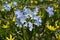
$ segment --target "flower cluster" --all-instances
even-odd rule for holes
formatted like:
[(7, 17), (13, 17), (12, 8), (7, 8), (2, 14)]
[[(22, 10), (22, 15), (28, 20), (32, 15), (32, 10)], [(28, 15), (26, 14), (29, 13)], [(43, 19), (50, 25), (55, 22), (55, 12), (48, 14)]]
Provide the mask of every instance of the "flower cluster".
[(54, 15), (53, 9), (54, 11), (53, 7), (47, 7), (49, 8), (45, 10), (48, 12), (49, 16), (50, 17)]
[(17, 2), (14, 1), (10, 3), (6, 2), (5, 2), (3, 6), (2, 4), (2, 9), (3, 7), (6, 11), (10, 11), (10, 9), (16, 7), (17, 6)]
[[(23, 8), (23, 11), (20, 10), (18, 9), (15, 11), (15, 15), (16, 15), (16, 24), (17, 24), (17, 26), (19, 26), (22, 27), (22, 24), (23, 26), (29, 27), (29, 30), (32, 31), (33, 28), (33, 23), (34, 25), (40, 26), (42, 21), (41, 18), (39, 16), (37, 16), (38, 8), (37, 7), (34, 9), (34, 11), (32, 11), (29, 8), (26, 7)], [(34, 20), (34, 22), (31, 22), (30, 20)], [(28, 19), (29, 19), (29, 20)], [(28, 20), (28, 21), (27, 21)]]

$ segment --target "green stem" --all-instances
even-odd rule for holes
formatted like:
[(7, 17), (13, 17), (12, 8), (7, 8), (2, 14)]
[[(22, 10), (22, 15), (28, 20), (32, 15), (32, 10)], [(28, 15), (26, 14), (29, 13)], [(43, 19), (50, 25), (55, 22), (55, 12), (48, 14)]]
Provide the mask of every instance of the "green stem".
[(23, 40), (25, 40), (25, 38), (24, 27), (22, 27), (23, 31), (22, 29), (23, 33)]

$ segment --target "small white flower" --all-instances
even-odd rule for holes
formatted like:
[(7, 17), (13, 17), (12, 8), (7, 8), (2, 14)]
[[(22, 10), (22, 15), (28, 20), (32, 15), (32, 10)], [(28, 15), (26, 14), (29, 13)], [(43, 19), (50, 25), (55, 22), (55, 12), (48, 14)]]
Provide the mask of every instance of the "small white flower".
[(17, 6), (17, 2), (13, 1), (15, 2), (12, 2), (13, 5)]
[(16, 6), (17, 6), (17, 2), (13, 1), (15, 2), (12, 2), (12, 8)]
[(5, 4), (3, 7), (6, 9), (4, 10), (10, 11), (11, 8), (9, 4)]
[(33, 24), (30, 22), (28, 22), (27, 26), (28, 26), (30, 31), (32, 31), (33, 27)]
[(33, 27), (30, 27), (29, 30), (32, 31)]

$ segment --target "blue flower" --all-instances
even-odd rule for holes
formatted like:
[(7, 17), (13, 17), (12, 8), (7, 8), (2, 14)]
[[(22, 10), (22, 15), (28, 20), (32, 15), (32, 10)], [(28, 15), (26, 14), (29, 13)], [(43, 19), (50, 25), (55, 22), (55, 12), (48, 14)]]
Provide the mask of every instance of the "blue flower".
[[(38, 11), (38, 10), (37, 6), (34, 10), (35, 11), (32, 11), (28, 8), (24, 7), (23, 10), (24, 11), (17, 10), (16, 12), (15, 10), (16, 19), (16, 23), (18, 26), (22, 26), (22, 25), (29, 28), (29, 29), (31, 32), (33, 28), (33, 24), (38, 25), (36, 26), (40, 26), (42, 21), (40, 17), (38, 16), (36, 16)], [(31, 19), (35, 20), (34, 23), (33, 23), (29, 21), (27, 23), (26, 19), (28, 18), (32, 18), (29, 20), (33, 20)]]
[(23, 10), (23, 11), (27, 16), (28, 14), (28, 18), (30, 16), (32, 18), (36, 15), (37, 15), (38, 10), (37, 6), (34, 10), (35, 11), (32, 11), (28, 8), (25, 6)]
[(14, 24), (17, 24), (17, 27), (22, 27), (22, 23), (18, 20), (20, 19), (16, 19), (16, 23)]
[(49, 8), (45, 10), (48, 12), (49, 16), (50, 17), (54, 15), (53, 9), (54, 11), (53, 7), (47, 7)]
[(20, 19), (20, 21), (23, 25), (26, 21), (27, 16), (26, 18), (26, 16), (22, 15)]
[(31, 32), (33, 28), (33, 24), (31, 22), (27, 22), (23, 25), (30, 28), (29, 29)]
[(39, 16), (35, 16), (34, 19), (35, 20), (34, 24), (38, 26), (41, 25), (42, 20), (41, 19)]
[(22, 25), (26, 22), (27, 16), (24, 14), (22, 14), (24, 13), (19, 10), (18, 10), (16, 11), (15, 12), (16, 18), (16, 22), (19, 22), (21, 23), (17, 24), (19, 23), (16, 24), (18, 25), (20, 25), (18, 24)]
[(27, 12), (28, 10), (28, 8), (26, 8), (26, 5), (23, 9), (23, 12)]
[(36, 20), (35, 20), (34, 24), (38, 26), (40, 25), (40, 22)]
[(20, 21), (22, 24), (22, 25), (27, 21), (24, 19), (20, 19)]
[(47, 7), (49, 8), (45, 11), (49, 12), (53, 12), (54, 8), (53, 10), (53, 7)]
[(26, 20), (22, 18), (23, 19), (19, 18), (21, 19), (16, 18), (16, 23), (14, 24), (17, 24), (20, 28), (26, 21)]
[(50, 17), (54, 15), (54, 12), (49, 12), (49, 17)]
[(29, 16), (32, 17), (33, 12), (28, 8), (24, 7), (23, 11), (27, 16), (28, 14), (28, 18)]
[(30, 8), (24, 7), (23, 12), (24, 12), (29, 15), (30, 14), (33, 12), (29, 9)]
[(19, 9), (15, 11), (15, 15), (18, 15), (21, 11)]
[(16, 18), (21, 18), (21, 16), (23, 16), (22, 12), (20, 10), (16, 10), (18, 11), (15, 11)]
[(40, 20), (41, 19), (40, 16), (36, 16), (35, 15), (34, 20)]

